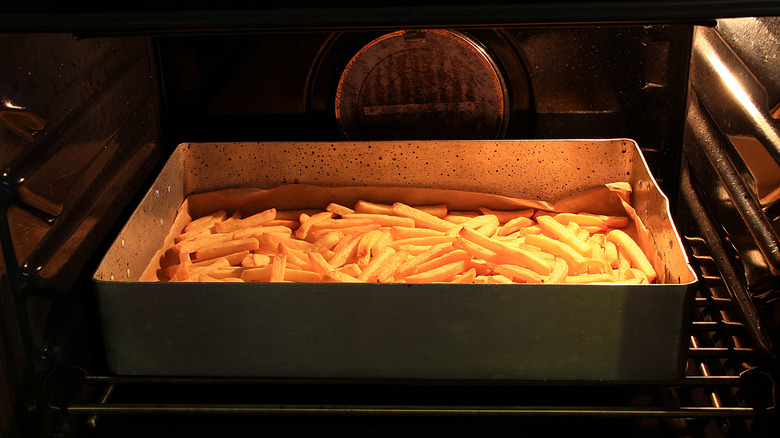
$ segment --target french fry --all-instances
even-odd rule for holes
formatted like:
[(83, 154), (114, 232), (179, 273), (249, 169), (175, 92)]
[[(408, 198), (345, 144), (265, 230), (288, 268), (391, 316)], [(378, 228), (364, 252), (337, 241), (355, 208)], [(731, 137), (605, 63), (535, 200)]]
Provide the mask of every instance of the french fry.
[(515, 218), (511, 219), (503, 224), (500, 228), (498, 234), (500, 236), (505, 236), (524, 229), (531, 226), (535, 225), (535, 222), (529, 218), (524, 216), (520, 216)]
[(351, 283), (363, 283), (353, 276), (339, 271), (334, 270), (322, 276), (322, 282)]
[(460, 260), (449, 264), (443, 265), (428, 271), (419, 272), (405, 277), (404, 280), (408, 283), (422, 283), (443, 282), (447, 282), (453, 279), (457, 274), (461, 273), (467, 269), (466, 260)]
[(225, 242), (230, 240), (232, 236), (229, 234), (207, 234), (202, 236), (198, 236), (178, 243), (172, 246), (173, 251), (178, 254), (186, 254), (193, 253), (201, 249)]
[(412, 218), (417, 226), (430, 228), (441, 231), (448, 231), (455, 227), (456, 225), (420, 209), (409, 206), (399, 202), (395, 202), (392, 207), (393, 212), (397, 215)]
[(379, 230), (372, 230), (362, 235), (358, 244), (355, 256), (356, 256), (358, 265), (363, 266), (367, 265), (370, 261), (372, 248), (383, 235), (383, 231)]
[(394, 275), (400, 266), (408, 259), (409, 255), (403, 251), (397, 251), (389, 261), (380, 266), (375, 275), (378, 282), (382, 283), (394, 281)]
[(473, 218), (478, 217), (481, 213), (474, 211), (449, 211), (442, 219), (459, 225), (464, 223)]
[(470, 241), (486, 248), (501, 256), (515, 261), (522, 266), (529, 268), (541, 275), (548, 275), (550, 271), (550, 267), (548, 263), (532, 252), (516, 247), (511, 246), (497, 240), (488, 238), (477, 233), (475, 231), (465, 228), (460, 231), (460, 236)]
[(624, 249), (628, 258), (632, 264), (643, 272), (647, 278), (649, 282), (653, 282), (656, 278), (656, 272), (649, 260), (637, 243), (627, 234), (623, 231), (618, 229), (613, 229), (606, 234), (607, 240), (612, 242)]
[(337, 215), (342, 216), (355, 213), (354, 209), (335, 203), (331, 203), (326, 207), (326, 211), (329, 211)]
[(436, 244), (429, 247), (429, 249), (418, 255), (410, 258), (401, 265), (398, 269), (398, 276), (401, 278), (414, 272), (419, 265), (442, 255), (452, 250), (453, 248), (451, 243), (447, 242), (444, 243)]
[(477, 273), (476, 269), (472, 267), (465, 272), (461, 274), (456, 275), (451, 281), (451, 283), (463, 283), (467, 284), (469, 283), (473, 283)]
[(217, 222), (214, 226), (215, 231), (218, 233), (223, 233), (234, 232), (241, 229), (253, 227), (261, 225), (269, 221), (276, 219), (276, 208), (271, 208), (255, 214), (242, 219), (229, 218), (221, 222)]
[(415, 223), (413, 219), (395, 215), (361, 213), (353, 213), (349, 214), (344, 214), (340, 220), (366, 220), (371, 221), (368, 223), (374, 223), (384, 227), (391, 227), (395, 226), (404, 227), (414, 227)]
[(582, 274), (580, 275), (573, 275), (565, 277), (565, 283), (575, 283), (579, 284), (592, 283), (615, 283), (615, 277), (610, 274)]
[(311, 217), (306, 218), (304, 213), (299, 217), (300, 225), (295, 232), (296, 237), (302, 240), (305, 240), (310, 228), (315, 224), (320, 221), (327, 219), (331, 219), (334, 215), (334, 213), (329, 211), (323, 211), (310, 216)]
[(372, 256), (376, 256), (388, 246), (389, 246), (392, 241), (392, 236), (390, 230), (385, 229), (380, 237), (374, 244), (371, 249)]
[(554, 267), (545, 281), (545, 283), (564, 283), (569, 270), (568, 265), (563, 258), (556, 258)]
[(401, 240), (411, 238), (425, 237), (436, 236), (442, 236), (446, 234), (442, 231), (426, 228), (406, 227), (396, 226), (392, 226), (391, 229), (392, 236), (394, 240)]
[(451, 243), (455, 241), (457, 236), (451, 235), (434, 235), (436, 236), (431, 236), (411, 238), (403, 239), (399, 240), (395, 240), (389, 243), (389, 245), (396, 249), (404, 245), (415, 245), (420, 246), (431, 245), (435, 245), (443, 243)]
[(372, 282), (376, 281), (376, 273), (382, 265), (386, 263), (395, 255), (396, 251), (389, 247), (387, 247), (378, 254), (363, 268), (362, 272), (358, 275), (357, 279), (364, 282)]
[(254, 237), (259, 239), (262, 234), (276, 234), (286, 236), (292, 236), (293, 231), (289, 228), (285, 226), (268, 226), (260, 225), (262, 226), (249, 227), (236, 231), (232, 233), (232, 239), (240, 239)]
[(514, 282), (509, 278), (503, 275), (497, 274), (492, 275), (476, 275), (474, 282), (480, 284), (514, 284)]
[(496, 265), (494, 269), (496, 273), (512, 279), (514, 281), (521, 281), (527, 283), (541, 283), (544, 281), (544, 277), (537, 273), (529, 269), (514, 265)]
[(310, 264), (314, 272), (324, 275), (333, 270), (326, 259), (325, 259), (321, 253), (314, 251), (307, 254), (309, 259)]
[(225, 241), (215, 245), (201, 248), (194, 252), (195, 260), (206, 260), (225, 256), (234, 253), (238, 253), (244, 251), (251, 251), (259, 249), (259, 241), (255, 238), (248, 238), (246, 239)]
[(287, 249), (283, 243), (279, 243), (278, 248), (278, 253), (273, 259), (271, 266), (271, 270), (270, 275), (269, 282), (280, 282), (285, 280), (285, 275), (287, 266), (287, 262), (288, 254)]
[(191, 221), (190, 223), (186, 225), (183, 231), (183, 234), (200, 231), (213, 227), (215, 223), (223, 221), (227, 218), (227, 214), (225, 210), (221, 209), (212, 213)]
[(340, 273), (346, 274), (356, 278), (362, 272), (362, 268), (358, 264), (354, 263), (349, 263), (335, 270)]
[(324, 210), (316, 209), (300, 209), (296, 210), (277, 210), (276, 220), (289, 220), (291, 221), (300, 222), (301, 215), (306, 215), (304, 216), (309, 217), (315, 214), (322, 212)]
[(353, 257), (357, 250), (357, 247), (362, 236), (358, 234), (346, 236), (342, 242), (347, 242), (342, 246), (337, 245), (334, 256), (329, 261), (329, 265), (334, 269), (342, 266), (347, 263), (348, 260)]
[(462, 260), (467, 261), (472, 257), (467, 251), (460, 249), (453, 249), (420, 264), (415, 268), (412, 274), (419, 272), (429, 271), (444, 265), (450, 264)]
[(588, 252), (588, 246), (581, 240), (570, 230), (551, 216), (541, 216), (536, 219), (543, 232), (547, 232), (550, 236), (555, 238), (576, 250), (581, 255), (585, 256)]
[(520, 217), (531, 218), (535, 212), (533, 208), (510, 211), (506, 211), (494, 210), (489, 208), (483, 207), (479, 207), (480, 212), (484, 215), (494, 215), (498, 218), (500, 223), (504, 224), (516, 218)]
[(310, 245), (308, 249), (304, 250), (306, 252), (319, 252), (321, 253), (334, 247), (337, 243), (343, 239), (344, 235), (341, 231), (335, 230), (325, 234)]
[(241, 266), (246, 267), (259, 267), (271, 265), (272, 259), (269, 255), (264, 254), (252, 253), (248, 253), (241, 262)]
[(609, 228), (622, 228), (627, 226), (629, 222), (628, 217), (616, 216), (599, 215), (587, 213), (559, 213), (554, 215), (555, 219), (564, 224), (567, 224), (572, 221), (577, 223), (582, 227), (595, 227), (600, 230), (605, 231)]
[(535, 246), (564, 259), (569, 267), (569, 274), (574, 275), (586, 272), (587, 268), (585, 258), (573, 248), (565, 243), (544, 235), (528, 235), (526, 238), (526, 244)]

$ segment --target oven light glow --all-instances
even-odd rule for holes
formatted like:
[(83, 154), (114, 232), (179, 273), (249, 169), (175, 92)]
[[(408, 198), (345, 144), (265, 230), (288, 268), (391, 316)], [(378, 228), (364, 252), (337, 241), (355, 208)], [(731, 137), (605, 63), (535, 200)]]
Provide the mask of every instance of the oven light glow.
[(3, 106), (10, 109), (21, 110), (26, 109), (22, 106), (16, 105), (8, 99), (4, 99), (3, 102)]
[(762, 135), (776, 148), (780, 148), (780, 137), (774, 130), (771, 123), (755, 104), (746, 91), (740, 84), (737, 79), (717, 55), (711, 45), (706, 52), (707, 59), (753, 121), (755, 125)]

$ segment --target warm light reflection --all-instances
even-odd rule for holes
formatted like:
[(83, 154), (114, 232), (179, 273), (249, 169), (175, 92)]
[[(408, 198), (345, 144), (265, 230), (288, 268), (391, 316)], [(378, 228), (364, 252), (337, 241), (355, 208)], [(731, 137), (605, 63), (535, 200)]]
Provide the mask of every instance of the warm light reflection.
[(9, 99), (4, 99), (3, 102), (3, 106), (10, 109), (21, 110), (25, 109), (24, 107), (13, 104)]
[(770, 144), (766, 145), (778, 149), (780, 148), (780, 136), (775, 132), (769, 119), (762, 113), (736, 78), (715, 52), (712, 46), (706, 41), (701, 42), (707, 46), (705, 51), (707, 59), (753, 121), (754, 124), (761, 134), (768, 140)]

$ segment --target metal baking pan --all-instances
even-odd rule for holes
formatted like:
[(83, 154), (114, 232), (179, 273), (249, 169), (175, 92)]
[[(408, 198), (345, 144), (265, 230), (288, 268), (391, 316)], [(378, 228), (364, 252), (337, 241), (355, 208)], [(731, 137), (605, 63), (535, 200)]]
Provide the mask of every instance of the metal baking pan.
[[(107, 253), (93, 277), (99, 303), (107, 362), (113, 372), (120, 375), (254, 377), (276, 379), (386, 379), (456, 381), (602, 381), (617, 382), (671, 381), (684, 374), (696, 280), (670, 216), (668, 202), (658, 188), (635, 142), (625, 139), (602, 140), (349, 142), (307, 143), (203, 143), (179, 145)], [(553, 201), (615, 181), (626, 181), (632, 186), (631, 203), (651, 234), (645, 246), (655, 257), (660, 284), (643, 285), (361, 284), (238, 284), (141, 282), (140, 276), (164, 241), (183, 201), (190, 194), (235, 187), (269, 188), (296, 183), (330, 187), (355, 186), (417, 187), (491, 193), (496, 195)]]

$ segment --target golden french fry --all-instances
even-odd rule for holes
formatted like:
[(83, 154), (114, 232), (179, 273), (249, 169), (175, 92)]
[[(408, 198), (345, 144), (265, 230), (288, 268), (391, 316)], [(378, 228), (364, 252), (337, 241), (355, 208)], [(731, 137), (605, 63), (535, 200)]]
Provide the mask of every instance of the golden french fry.
[(576, 283), (580, 284), (589, 283), (615, 283), (615, 277), (610, 274), (581, 274), (579, 275), (573, 275), (565, 277), (565, 283)]
[(353, 276), (339, 271), (334, 270), (322, 276), (322, 282), (332, 282), (355, 283), (363, 283)]
[(392, 207), (393, 212), (397, 215), (412, 218), (417, 226), (430, 228), (441, 231), (447, 231), (455, 227), (456, 225), (440, 218), (420, 209), (409, 206), (399, 202), (395, 202)]
[(443, 243), (451, 243), (455, 241), (457, 236), (447, 235), (438, 235), (436, 236), (431, 236), (411, 238), (396, 240), (389, 242), (389, 245), (396, 249), (404, 245), (427, 246), (437, 245)]
[(389, 247), (387, 247), (378, 254), (366, 265), (358, 276), (358, 280), (365, 282), (373, 282), (377, 280), (375, 274), (383, 264), (387, 263), (397, 251)]
[(398, 269), (409, 257), (409, 255), (403, 251), (397, 251), (389, 261), (381, 266), (376, 272), (375, 276), (377, 281), (381, 283), (390, 282), (394, 281), (394, 275)]
[(329, 272), (334, 269), (328, 264), (328, 262), (321, 253), (314, 251), (308, 253), (309, 262), (313, 270), (321, 275), (327, 274)]
[(529, 218), (524, 216), (519, 216), (508, 221), (501, 226), (498, 233), (499, 236), (505, 236), (521, 230), (534, 225), (536, 223)]
[(297, 210), (277, 210), (276, 219), (274, 220), (287, 220), (291, 221), (300, 222), (302, 216), (308, 218), (314, 215), (323, 211), (319, 209), (301, 209)]
[(581, 226), (586, 227), (584, 226), (596, 227), (603, 231), (609, 228), (621, 228), (626, 227), (629, 223), (629, 217), (615, 216), (599, 215), (581, 212), (583, 213), (559, 213), (555, 215), (556, 220), (562, 223), (567, 223), (571, 221), (577, 222)]
[(353, 234), (345, 237), (342, 241), (345, 245), (337, 245), (334, 249), (335, 254), (329, 261), (329, 265), (334, 269), (342, 266), (347, 263), (347, 261), (353, 257), (357, 250), (357, 247), (362, 236), (358, 234)]
[(389, 229), (384, 229), (382, 235), (374, 244), (371, 249), (372, 256), (375, 256), (385, 249), (392, 241), (392, 237), (391, 233)]
[(283, 243), (278, 244), (278, 254), (274, 257), (271, 265), (271, 269), (269, 281), (272, 282), (280, 282), (285, 280), (285, 275), (287, 266), (287, 262), (288, 254), (287, 250)]
[(270, 282), (271, 276), (272, 266), (263, 266), (265, 267), (247, 268), (242, 272), (240, 277), (243, 281), (248, 282)]
[(207, 235), (197, 236), (187, 240), (182, 241), (172, 246), (172, 250), (178, 254), (189, 254), (205, 248), (228, 241), (232, 238), (231, 234), (205, 234)]
[(223, 279), (227, 281), (233, 279), (240, 279), (241, 275), (247, 268), (243, 267), (233, 266), (225, 268), (219, 268), (208, 273), (208, 275), (213, 278), (218, 280)]
[(543, 276), (549, 275), (550, 267), (546, 261), (533, 252), (525, 250), (519, 247), (510, 246), (503, 242), (483, 236), (475, 231), (465, 228), (460, 231), (460, 236), (495, 253), (504, 259), (494, 263), (499, 264), (506, 263), (511, 260), (516, 264), (529, 268)]
[(459, 225), (467, 228), (476, 229), (481, 227), (485, 225), (494, 225), (497, 227), (499, 224), (499, 220), (497, 216), (492, 214), (487, 214), (483, 215), (477, 216), (466, 221)]
[(307, 218), (305, 214), (303, 214), (299, 217), (300, 225), (295, 232), (296, 237), (302, 240), (305, 240), (310, 228), (315, 224), (320, 221), (327, 219), (331, 219), (334, 215), (334, 213), (329, 211), (325, 211), (314, 214)]
[(567, 264), (564, 259), (560, 258), (556, 258), (554, 267), (545, 281), (545, 283), (561, 283), (565, 282), (565, 279), (568, 274), (569, 268)]
[(227, 218), (227, 214), (225, 210), (219, 210), (212, 213), (194, 220), (187, 224), (183, 230), (184, 234), (191, 232), (195, 232), (199, 231), (213, 227), (215, 223), (223, 221)]
[(462, 260), (466, 261), (471, 258), (471, 254), (464, 250), (452, 248), (452, 249), (436, 257), (421, 263), (412, 271), (412, 274), (419, 272), (430, 271), (441, 266), (453, 263)]
[(656, 279), (656, 272), (649, 260), (637, 243), (627, 234), (623, 231), (618, 229), (613, 229), (606, 234), (607, 241), (611, 241), (624, 250), (632, 265), (641, 270), (645, 275), (650, 283)]
[(419, 265), (442, 255), (452, 250), (453, 248), (451, 242), (445, 242), (429, 246), (427, 250), (416, 256), (410, 258), (399, 267), (396, 275), (401, 278), (414, 272)]
[(585, 256), (588, 252), (588, 246), (566, 227), (551, 216), (541, 216), (536, 219), (543, 232), (547, 232), (552, 237), (575, 249), (580, 255)]
[(541, 283), (544, 281), (544, 277), (532, 270), (514, 265), (496, 265), (493, 270), (498, 274), (499, 274), (511, 279), (516, 282), (521, 281), (527, 283)]
[(362, 268), (358, 264), (354, 263), (349, 263), (335, 270), (341, 273), (346, 274), (356, 278), (362, 272)]
[(372, 230), (362, 235), (358, 244), (356, 252), (357, 263), (363, 267), (369, 263), (371, 255), (371, 250), (378, 240), (383, 236), (384, 232), (380, 230)]
[(458, 274), (467, 270), (466, 260), (460, 260), (449, 264), (443, 265), (428, 271), (420, 272), (404, 277), (404, 282), (410, 283), (447, 282), (451, 280)]
[(466, 272), (456, 275), (451, 281), (451, 283), (463, 283), (467, 284), (469, 283), (473, 283), (477, 274), (476, 268), (469, 268)]
[(263, 254), (253, 253), (249, 253), (241, 262), (241, 266), (246, 267), (261, 267), (271, 265), (272, 259), (269, 255)]
[(569, 267), (569, 274), (574, 275), (586, 272), (587, 268), (585, 258), (573, 248), (565, 243), (544, 235), (526, 235), (526, 244), (535, 246), (564, 259)]
[(413, 219), (395, 215), (380, 214), (360, 213), (343, 214), (341, 220), (366, 220), (371, 221), (368, 223), (374, 223), (384, 227), (391, 227), (395, 226), (404, 227), (414, 227), (415, 223)]
[(309, 231), (312, 232), (320, 231), (324, 229), (333, 230), (358, 227), (360, 226), (371, 225), (374, 223), (371, 219), (365, 218), (359, 218), (349, 219), (345, 218), (339, 219), (329, 218), (325, 218), (314, 223), (309, 227)]
[(474, 211), (449, 211), (442, 219), (459, 225), (464, 223), (473, 218), (480, 216), (481, 213)]
[(270, 226), (260, 225), (262, 226), (249, 227), (236, 231), (232, 233), (232, 239), (240, 239), (254, 237), (259, 239), (262, 234), (276, 234), (286, 236), (292, 236), (292, 230), (285, 226)]
[(336, 203), (331, 203), (326, 207), (326, 211), (330, 211), (337, 215), (342, 216), (355, 213), (353, 209), (347, 207)]
[(337, 243), (343, 239), (344, 235), (341, 231), (336, 230), (327, 233), (312, 243), (308, 249), (304, 250), (306, 252), (319, 252), (321, 253), (334, 247)]
[(219, 233), (235, 232), (236, 231), (245, 228), (253, 227), (261, 225), (269, 221), (276, 219), (276, 208), (271, 208), (255, 214), (242, 219), (229, 218), (221, 222), (217, 222), (214, 226), (215, 231)]
[(259, 249), (259, 241), (255, 238), (248, 238), (246, 239), (225, 241), (215, 245), (198, 249), (194, 254), (196, 260), (206, 260), (225, 256), (234, 253), (245, 251), (253, 251)]
[(504, 224), (512, 220), (520, 217), (531, 218), (535, 212), (533, 208), (510, 211), (506, 211), (494, 210), (489, 208), (483, 207), (479, 207), (480, 212), (484, 215), (495, 215), (498, 219), (501, 224)]
[(442, 236), (446, 234), (444, 232), (427, 228), (405, 227), (393, 226), (395, 227), (391, 227), (391, 233), (394, 240), (401, 240), (410, 238), (414, 238), (436, 236)]
[(477, 275), (475, 278), (474, 283), (483, 284), (514, 284), (514, 282), (509, 278), (503, 275), (497, 274), (492, 275)]

